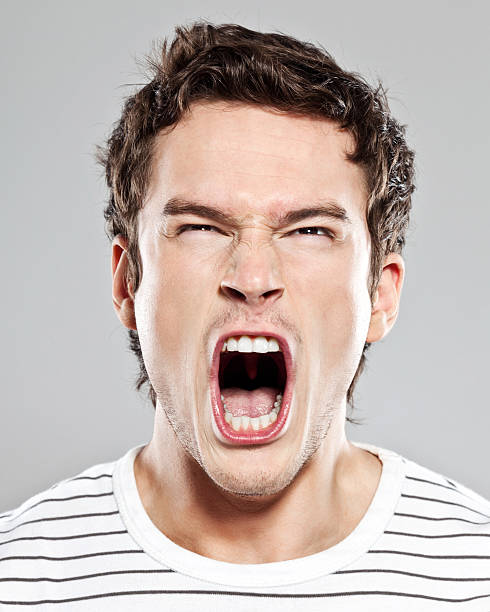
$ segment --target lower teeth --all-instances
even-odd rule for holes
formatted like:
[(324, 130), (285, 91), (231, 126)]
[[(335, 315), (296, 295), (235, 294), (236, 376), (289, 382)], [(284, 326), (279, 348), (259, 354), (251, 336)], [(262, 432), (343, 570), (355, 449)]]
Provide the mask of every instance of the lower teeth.
[(221, 397), (224, 408), (225, 421), (236, 431), (244, 431), (251, 430), (256, 431), (262, 429), (264, 429), (277, 420), (278, 413), (281, 407), (282, 399), (282, 394), (277, 394), (273, 409), (267, 414), (257, 417), (241, 416), (235, 417), (226, 409), (226, 405), (224, 402), (224, 397), (222, 394)]

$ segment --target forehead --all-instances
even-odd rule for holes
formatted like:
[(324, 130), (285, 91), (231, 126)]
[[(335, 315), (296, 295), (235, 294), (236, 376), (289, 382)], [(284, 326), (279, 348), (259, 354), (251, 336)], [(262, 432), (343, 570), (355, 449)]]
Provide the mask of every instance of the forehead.
[(233, 215), (240, 211), (245, 217), (279, 215), (299, 203), (307, 205), (322, 199), (336, 200), (350, 212), (350, 216), (364, 216), (366, 197), (364, 174), (361, 168), (347, 159), (346, 154), (354, 149), (354, 140), (349, 132), (341, 130), (334, 121), (281, 113), (257, 106), (223, 102), (194, 103), (184, 118), (168, 132), (159, 134), (155, 143), (152, 175), (148, 194), (149, 214), (158, 210), (151, 210), (173, 196), (214, 203)]

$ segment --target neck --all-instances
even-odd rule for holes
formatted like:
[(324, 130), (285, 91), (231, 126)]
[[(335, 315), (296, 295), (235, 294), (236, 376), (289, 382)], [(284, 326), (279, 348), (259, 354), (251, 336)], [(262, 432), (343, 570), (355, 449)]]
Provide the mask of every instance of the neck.
[(191, 456), (182, 447), (161, 410), (156, 410), (154, 435), (150, 443), (136, 456), (134, 470), (138, 491), (145, 510), (155, 525), (170, 539), (186, 549), (217, 560), (235, 563), (264, 563), (292, 559), (316, 553), (331, 547), (346, 537), (357, 525), (366, 511), (376, 490), (381, 472), (381, 464), (377, 457), (353, 445), (346, 440), (343, 421), (334, 419), (327, 435), (319, 448), (289, 486), (279, 493), (270, 496), (246, 497), (231, 494), (218, 487)]

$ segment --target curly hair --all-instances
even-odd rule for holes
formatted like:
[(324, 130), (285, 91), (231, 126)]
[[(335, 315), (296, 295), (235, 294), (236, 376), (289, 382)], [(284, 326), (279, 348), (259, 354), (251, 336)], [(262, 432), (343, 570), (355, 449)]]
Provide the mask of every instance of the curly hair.
[[(235, 24), (214, 25), (200, 20), (186, 27), (175, 27), (175, 37), (169, 46), (164, 39), (156, 57), (147, 57), (151, 81), (125, 100), (121, 116), (105, 145), (98, 148), (97, 160), (104, 167), (109, 193), (108, 203), (104, 211), (106, 233), (110, 240), (120, 233), (128, 240), (127, 284), (136, 294), (142, 275), (142, 266), (137, 239), (137, 223), (149, 182), (155, 137), (163, 129), (176, 125), (193, 102), (209, 100), (235, 101), (299, 115), (330, 119), (352, 134), (356, 148), (347, 157), (363, 168), (368, 190), (366, 219), (371, 241), (369, 292), (372, 303), (380, 277), (385, 256), (391, 252), (401, 253), (404, 245), (414, 187), (414, 153), (406, 143), (405, 130), (391, 115), (383, 85), (371, 86), (359, 74), (344, 71), (325, 49), (280, 33), (260, 33)], [(138, 359), (140, 369), (135, 385), (136, 391), (148, 382), (148, 396), (156, 408), (156, 394), (147, 374), (137, 331), (129, 329), (129, 347)], [(352, 412), (354, 387), (364, 368), (369, 342), (365, 344), (358, 366), (347, 393), (347, 400)], [(358, 421), (347, 416), (352, 424)]]

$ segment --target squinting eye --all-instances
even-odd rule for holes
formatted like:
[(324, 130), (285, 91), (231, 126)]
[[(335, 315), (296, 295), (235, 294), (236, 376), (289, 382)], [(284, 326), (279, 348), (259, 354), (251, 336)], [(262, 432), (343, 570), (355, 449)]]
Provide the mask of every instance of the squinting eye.
[[(319, 236), (326, 235), (327, 237), (334, 238), (334, 234), (328, 229), (323, 227), (303, 227), (293, 231), (292, 233), (298, 232), (302, 232), (302, 235)], [(317, 232), (323, 232), (321, 233), (315, 233)]]
[(214, 226), (202, 224), (188, 224), (181, 226), (176, 233), (180, 235), (183, 231), (191, 230), (208, 231), (216, 229)]

